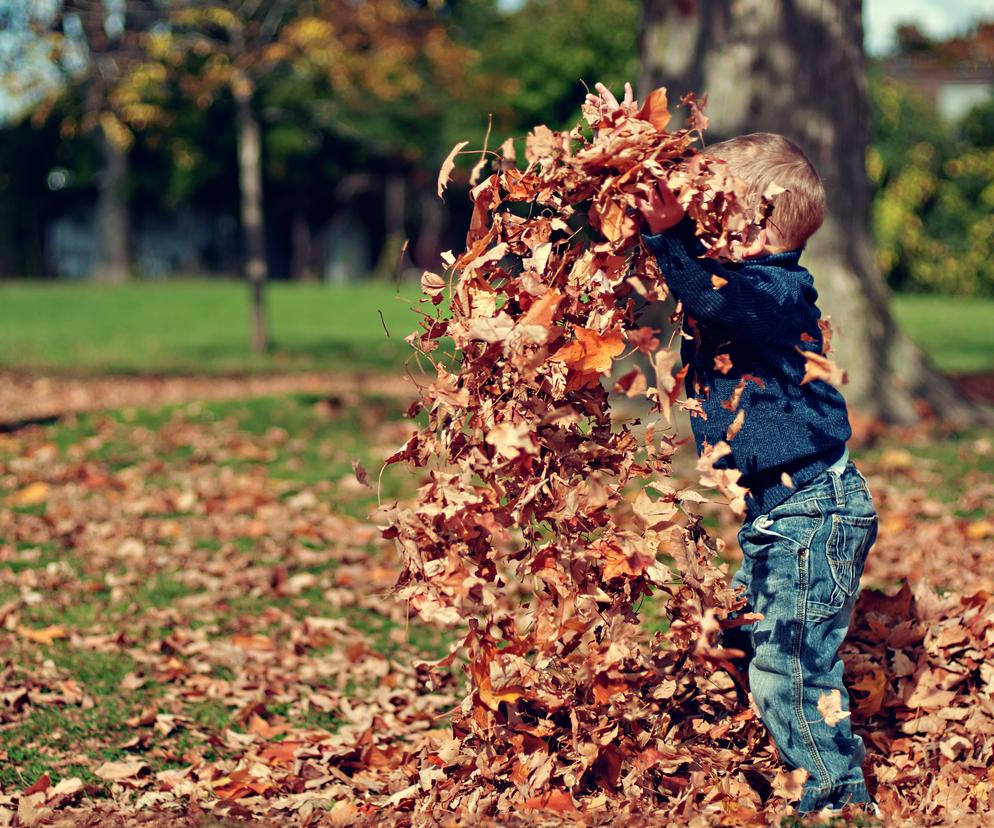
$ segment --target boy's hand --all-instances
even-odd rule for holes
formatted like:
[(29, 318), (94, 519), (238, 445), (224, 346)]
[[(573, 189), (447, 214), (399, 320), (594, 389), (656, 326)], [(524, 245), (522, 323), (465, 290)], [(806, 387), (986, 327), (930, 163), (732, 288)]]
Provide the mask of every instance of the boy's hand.
[[(636, 203), (648, 226), (651, 233), (660, 233), (673, 227), (684, 217), (685, 211), (667, 185), (658, 181), (647, 198), (636, 197)], [(641, 110), (634, 96), (631, 84), (626, 81), (624, 97), (620, 103), (609, 89), (603, 84), (599, 82), (594, 85), (599, 94), (588, 93), (585, 101), (595, 108), (602, 119), (608, 119), (614, 113), (619, 110), (632, 117)]]
[(647, 198), (636, 197), (636, 203), (649, 228), (650, 232), (654, 234), (664, 232), (679, 223), (683, 218), (685, 211), (665, 182), (657, 181)]
[(633, 89), (630, 83), (626, 82), (624, 88), (624, 97), (620, 104), (613, 94), (604, 84), (597, 82), (595, 88), (599, 94), (588, 93), (585, 100), (596, 109), (602, 119), (608, 119), (613, 113), (619, 109), (627, 115), (631, 116), (639, 111), (639, 106), (634, 97)]

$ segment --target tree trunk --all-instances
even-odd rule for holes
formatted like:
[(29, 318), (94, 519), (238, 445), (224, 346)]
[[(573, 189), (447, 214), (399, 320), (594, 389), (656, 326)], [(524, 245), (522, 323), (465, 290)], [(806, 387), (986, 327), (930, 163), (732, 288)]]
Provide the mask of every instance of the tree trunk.
[(291, 279), (298, 281), (316, 281), (318, 277), (314, 262), (314, 248), (312, 232), (306, 211), (302, 205), (298, 204), (294, 206), (291, 218), (291, 264), (290, 269)]
[(104, 167), (100, 176), (97, 203), (97, 232), (98, 246), (93, 275), (98, 280), (118, 284), (126, 282), (130, 274), (129, 242), (130, 228), (129, 206), (124, 191), (128, 167), (127, 151), (113, 142), (101, 129), (97, 129), (96, 136), (104, 157)]
[(673, 103), (688, 91), (708, 94), (709, 142), (756, 131), (781, 132), (801, 146), (821, 174), (828, 194), (828, 213), (822, 227), (809, 242), (801, 262), (813, 273), (823, 312), (831, 316), (834, 331), (833, 356), (849, 373), (846, 397), (860, 412), (894, 422), (913, 422), (922, 415), (921, 400), (938, 416), (966, 422), (984, 416), (899, 330), (889, 309), (889, 292), (875, 264), (870, 229), (871, 186), (864, 165), (870, 134), (870, 114), (863, 47), (861, 0), (699, 0), (646, 0), (643, 5), (641, 94), (665, 85)]
[(383, 278), (395, 278), (405, 237), (405, 215), (406, 183), (403, 173), (393, 172), (388, 174), (385, 180), (384, 209), (385, 239), (375, 271), (377, 276)]
[(262, 193), (261, 146), (260, 126), (252, 102), (253, 85), (243, 76), (237, 78), (231, 87), (236, 104), (240, 195), (244, 266), (251, 290), (251, 337), (253, 352), (260, 353), (266, 351), (269, 345), (265, 308), (265, 286), (268, 278)]
[(441, 241), (447, 217), (447, 213), (444, 209), (442, 201), (438, 198), (435, 190), (428, 187), (420, 187), (419, 192), (419, 226), (417, 240), (414, 246), (415, 252), (413, 257), (417, 266), (429, 269), (437, 267), (439, 256), (443, 249)]

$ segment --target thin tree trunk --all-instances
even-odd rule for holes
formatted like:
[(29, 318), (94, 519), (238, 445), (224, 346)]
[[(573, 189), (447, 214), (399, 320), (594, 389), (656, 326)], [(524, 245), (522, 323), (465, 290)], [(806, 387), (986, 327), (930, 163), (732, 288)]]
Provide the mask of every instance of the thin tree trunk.
[(420, 219), (414, 257), (418, 266), (430, 269), (436, 268), (439, 255), (442, 251), (441, 241), (447, 215), (440, 200), (437, 196), (435, 191), (423, 186), (419, 191), (419, 215)]
[(921, 400), (937, 415), (965, 422), (987, 416), (956, 389), (899, 330), (889, 309), (889, 292), (875, 264), (870, 229), (871, 186), (863, 162), (870, 137), (870, 117), (862, 39), (861, 0), (711, 0), (646, 0), (643, 5), (641, 93), (666, 85), (673, 103), (688, 90), (708, 94), (707, 112), (711, 120), (710, 142), (749, 132), (764, 131), (782, 133), (800, 145), (818, 169), (828, 192), (828, 214), (822, 228), (812, 237), (801, 261), (814, 275), (822, 309), (831, 316), (834, 330), (833, 355), (851, 376), (845, 395), (859, 411), (891, 421), (912, 423), (922, 415)]
[(314, 266), (313, 255), (313, 242), (311, 229), (306, 210), (298, 203), (294, 208), (291, 218), (291, 278), (300, 281), (315, 281), (317, 277), (317, 272)]
[(400, 253), (405, 237), (405, 216), (406, 182), (402, 173), (394, 172), (387, 176), (385, 182), (384, 205), (385, 238), (378, 263), (375, 269), (377, 276), (384, 278), (391, 278), (396, 274)]
[(243, 76), (235, 79), (232, 89), (236, 104), (240, 195), (244, 261), (247, 277), (250, 283), (252, 312), (251, 337), (253, 352), (260, 353), (266, 351), (269, 345), (265, 306), (265, 287), (268, 277), (268, 269), (266, 257), (262, 186), (260, 126), (252, 102), (253, 85)]
[(95, 133), (104, 157), (104, 168), (101, 172), (97, 202), (97, 232), (98, 246), (93, 278), (110, 283), (123, 283), (128, 280), (130, 273), (129, 244), (130, 224), (129, 207), (124, 191), (128, 167), (127, 151), (110, 140), (101, 128)]

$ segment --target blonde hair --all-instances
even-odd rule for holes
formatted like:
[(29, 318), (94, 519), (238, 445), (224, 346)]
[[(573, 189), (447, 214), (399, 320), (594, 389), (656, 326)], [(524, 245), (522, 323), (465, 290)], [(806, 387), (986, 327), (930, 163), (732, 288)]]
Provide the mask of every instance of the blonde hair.
[(725, 161), (731, 174), (740, 179), (748, 186), (747, 198), (758, 198), (773, 184), (786, 190), (774, 198), (774, 209), (769, 222), (778, 237), (778, 242), (786, 249), (800, 249), (823, 223), (826, 207), (826, 192), (817, 171), (798, 146), (782, 135), (764, 132), (757, 132), (723, 141), (705, 148), (702, 153)]

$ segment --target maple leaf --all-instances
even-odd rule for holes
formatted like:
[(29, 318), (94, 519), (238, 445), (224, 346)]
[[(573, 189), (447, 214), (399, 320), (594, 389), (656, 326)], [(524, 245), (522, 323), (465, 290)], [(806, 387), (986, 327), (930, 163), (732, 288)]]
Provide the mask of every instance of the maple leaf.
[(857, 710), (862, 717), (868, 718), (877, 714), (882, 708), (887, 686), (887, 675), (883, 670), (875, 669), (869, 671), (851, 684), (851, 689), (865, 693), (865, 696), (857, 696), (855, 701)]
[(500, 455), (508, 459), (514, 459), (519, 453), (532, 454), (537, 454), (537, 448), (531, 438), (531, 431), (528, 425), (523, 422), (519, 423), (503, 422), (486, 431), (486, 442), (494, 447)]
[(657, 88), (649, 93), (646, 97), (642, 107), (634, 117), (650, 122), (656, 130), (663, 131), (672, 118), (668, 106), (668, 101), (665, 88)]
[(624, 338), (620, 333), (612, 332), (604, 334), (578, 325), (573, 328), (576, 339), (563, 347), (550, 357), (551, 361), (562, 362), (570, 369), (582, 375), (593, 374), (601, 374), (610, 371), (614, 358), (624, 351)]
[(834, 727), (840, 722), (851, 715), (850, 711), (843, 711), (841, 707), (841, 692), (837, 689), (833, 689), (827, 693), (820, 693), (817, 705), (817, 710), (827, 724)]

